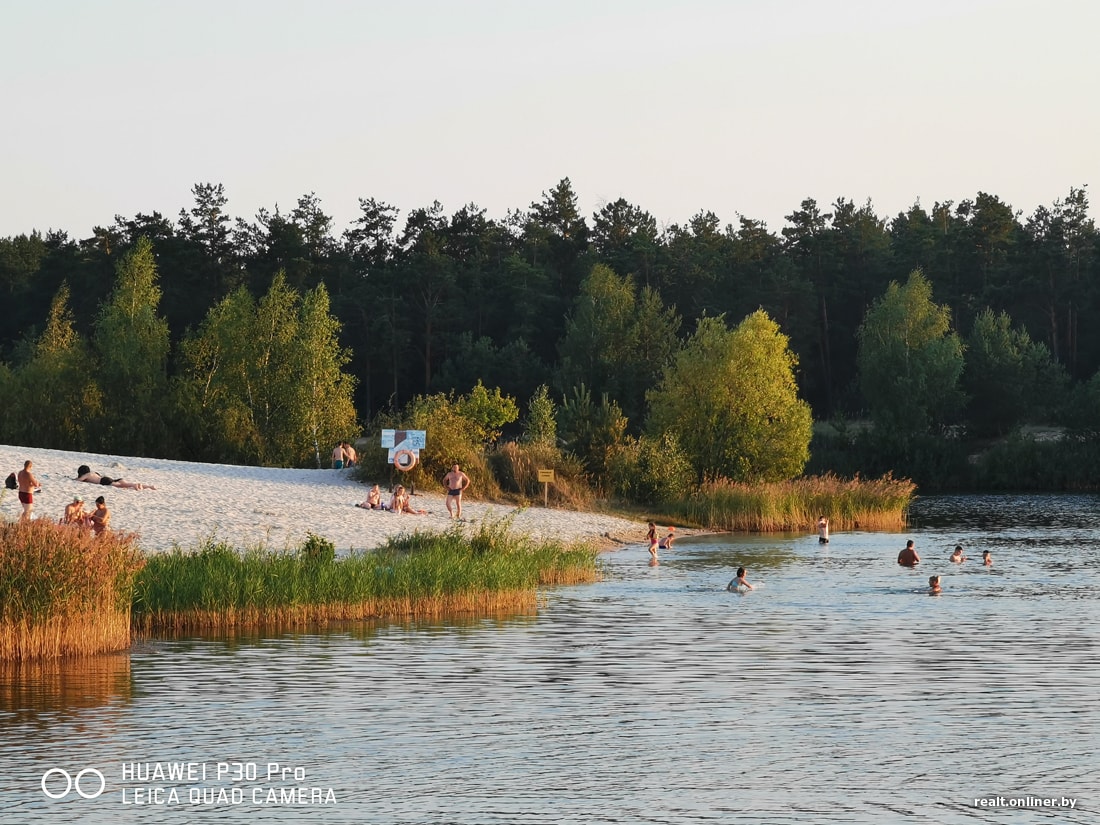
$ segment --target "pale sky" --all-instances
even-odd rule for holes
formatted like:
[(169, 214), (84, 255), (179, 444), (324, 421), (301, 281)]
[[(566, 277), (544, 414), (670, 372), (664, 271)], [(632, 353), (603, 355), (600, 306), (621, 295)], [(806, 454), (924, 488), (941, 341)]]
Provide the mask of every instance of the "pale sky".
[(1100, 3), (1089, 0), (923, 0), (914, 4), (882, 0), (680, 0), (439, 1), (141, 0), (1, 0), (0, 236), (58, 228), (79, 239), (115, 217), (158, 211), (174, 220), (198, 181), (225, 184), (230, 214), (251, 220), (260, 207), (290, 211), (301, 195), (315, 192), (339, 235), (358, 215), (358, 197), (374, 197), (407, 212), (439, 200), (448, 215), (471, 201), (501, 220), (510, 208), (525, 209), (566, 176), (571, 179), (585, 218), (619, 196), (650, 212), (662, 227), (709, 209), (726, 225), (743, 213), (777, 232), (805, 197), (825, 208), (842, 196), (890, 219), (913, 204), (996, 195), (1027, 216), (1078, 186), (1089, 185), (1093, 216), (1099, 216), (1100, 86)]

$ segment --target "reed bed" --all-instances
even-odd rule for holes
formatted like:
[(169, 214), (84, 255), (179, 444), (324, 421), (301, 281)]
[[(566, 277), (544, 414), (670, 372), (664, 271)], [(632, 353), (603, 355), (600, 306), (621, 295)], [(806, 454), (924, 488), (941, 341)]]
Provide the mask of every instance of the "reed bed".
[(819, 517), (824, 514), (830, 521), (830, 531), (863, 530), (899, 530), (904, 528), (916, 485), (908, 479), (894, 479), (890, 473), (878, 479), (843, 479), (831, 474), (822, 476), (806, 477), (784, 482), (749, 484), (720, 479), (706, 481), (689, 497), (670, 504), (664, 509), (667, 515), (711, 529), (752, 532), (783, 532), (814, 531)]
[(40, 520), (0, 525), (0, 660), (23, 660), (94, 654), (127, 648), (130, 642), (130, 598), (132, 582), (144, 563), (131, 534), (109, 533), (94, 538), (88, 531)]
[(234, 627), (260, 624), (295, 625), (370, 618), (429, 617), (445, 614), (523, 612), (536, 607), (539, 586), (595, 581), (601, 577), (594, 550), (584, 545), (570, 546), (514, 534), (507, 523), (484, 524), (469, 538), (456, 527), (442, 533), (418, 532), (395, 537), (378, 550), (336, 558), (328, 542), (313, 536), (297, 551), (273, 551), (257, 547), (241, 553), (226, 545), (209, 542), (195, 553), (177, 549), (150, 557), (134, 586), (133, 625), (139, 632)]

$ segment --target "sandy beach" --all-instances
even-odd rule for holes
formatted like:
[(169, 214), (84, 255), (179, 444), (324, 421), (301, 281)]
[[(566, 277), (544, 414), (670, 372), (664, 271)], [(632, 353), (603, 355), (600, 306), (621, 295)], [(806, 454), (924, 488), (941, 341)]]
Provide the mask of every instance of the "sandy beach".
[[(369, 487), (352, 479), (350, 470), (312, 470), (250, 467), (83, 453), (0, 445), (0, 470), (4, 476), (21, 469), (28, 458), (43, 490), (34, 497), (34, 517), (57, 520), (76, 495), (82, 497), (89, 511), (96, 497), (103, 494), (112, 514), (112, 529), (140, 534), (139, 545), (147, 551), (163, 551), (178, 545), (188, 549), (211, 537), (241, 548), (263, 545), (273, 549), (296, 547), (309, 532), (330, 539), (340, 551), (372, 549), (392, 536), (417, 530), (445, 531), (450, 525), (441, 487), (414, 495), (413, 506), (429, 511), (426, 515), (400, 515), (354, 507), (365, 498)], [(485, 520), (512, 518), (514, 529), (538, 537), (556, 537), (563, 540), (589, 539), (606, 544), (618, 543), (643, 544), (646, 530), (645, 524), (602, 514), (481, 502), (468, 499), (463, 503), (464, 529), (474, 529)], [(153, 490), (135, 490), (76, 482), (77, 467), (86, 464), (99, 474), (157, 487)], [(4, 489), (0, 501), (0, 513), (7, 520), (17, 519), (22, 511), (15, 491)], [(385, 492), (390, 479), (378, 479)]]

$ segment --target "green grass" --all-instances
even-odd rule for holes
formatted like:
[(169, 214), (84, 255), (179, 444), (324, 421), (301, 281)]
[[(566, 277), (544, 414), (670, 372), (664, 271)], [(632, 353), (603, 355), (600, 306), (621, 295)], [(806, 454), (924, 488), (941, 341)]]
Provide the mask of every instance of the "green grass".
[(916, 488), (912, 482), (887, 475), (879, 479), (842, 479), (830, 474), (781, 482), (756, 484), (738, 483), (723, 479), (706, 482), (685, 499), (666, 505), (662, 515), (711, 529), (754, 532), (815, 531), (818, 517), (824, 515), (830, 520), (830, 531), (862, 530), (897, 530), (904, 527), (910, 503)]
[(443, 533), (418, 532), (394, 538), (380, 549), (336, 558), (330, 543), (312, 536), (298, 550), (279, 552), (256, 547), (242, 553), (227, 545), (210, 542), (195, 551), (176, 550), (150, 556), (134, 587), (133, 624), (139, 629), (218, 627), (264, 623), (288, 624), (365, 618), (528, 609), (535, 607), (538, 586), (599, 580), (600, 574), (595, 552), (591, 547), (536, 540), (512, 532), (507, 523), (483, 524), (473, 536), (465, 537), (457, 526)]

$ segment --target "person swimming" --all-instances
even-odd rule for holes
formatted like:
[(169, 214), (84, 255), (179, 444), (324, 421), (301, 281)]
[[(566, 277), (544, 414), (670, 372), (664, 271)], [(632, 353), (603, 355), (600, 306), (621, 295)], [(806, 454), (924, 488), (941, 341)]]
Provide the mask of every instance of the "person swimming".
[(961, 563), (966, 561), (969, 559), (963, 553), (962, 546), (957, 544), (949, 560), (953, 563)]
[(929, 577), (929, 594), (932, 595), (940, 594), (942, 591), (939, 575), (933, 575)]
[(738, 568), (735, 578), (731, 580), (727, 586), (727, 591), (736, 592), (745, 592), (745, 590), (754, 590), (753, 586), (745, 579), (746, 570), (743, 566)]
[(985, 566), (993, 566), (993, 561), (990, 550), (983, 550), (982, 554), (983, 564)]

